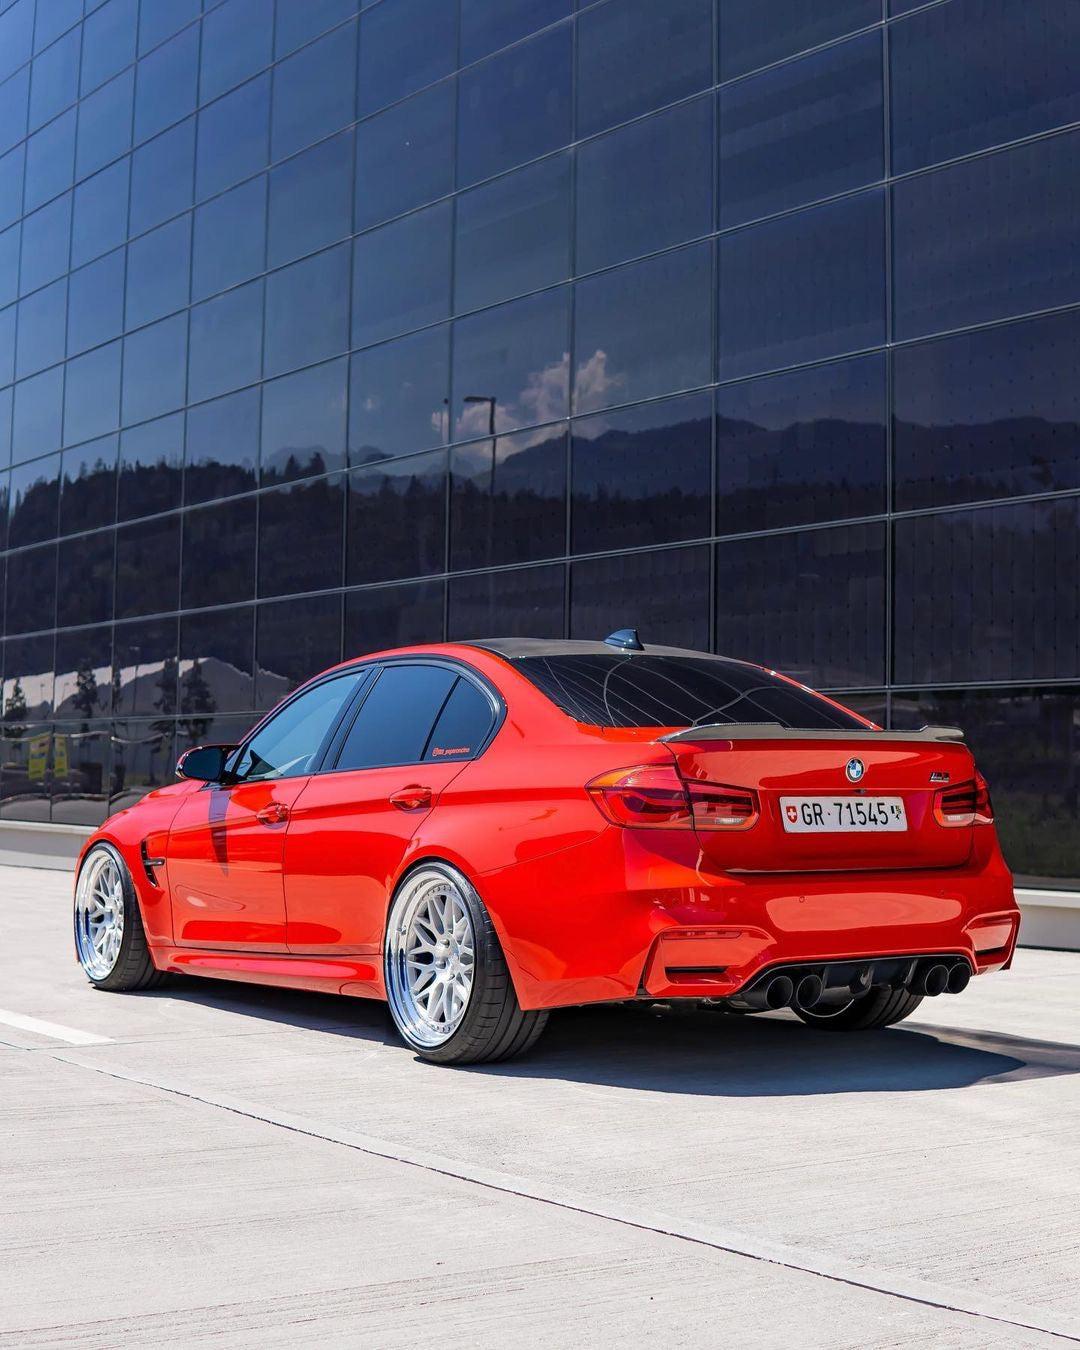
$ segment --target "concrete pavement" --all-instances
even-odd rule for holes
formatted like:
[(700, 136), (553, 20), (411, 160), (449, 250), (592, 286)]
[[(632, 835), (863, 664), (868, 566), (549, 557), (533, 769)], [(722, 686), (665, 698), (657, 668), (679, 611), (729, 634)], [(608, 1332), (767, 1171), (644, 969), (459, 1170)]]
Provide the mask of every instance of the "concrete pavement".
[(602, 1008), (558, 1014), (531, 1059), (497, 1068), (451, 1071), (424, 1066), (394, 1040), (380, 1005), (191, 980), (147, 996), (106, 995), (90, 989), (70, 957), (69, 880), (55, 872), (0, 868), (0, 1141), (0, 1347), (173, 1344), (406, 1346), (451, 1337), (457, 1345), (613, 1346), (626, 1344), (787, 1346), (1055, 1346), (1080, 1337), (1080, 955), (1022, 950), (1012, 973), (976, 981), (964, 996), (927, 1001), (911, 1021), (878, 1036), (837, 1037), (808, 1030), (786, 1015), (741, 1019)]

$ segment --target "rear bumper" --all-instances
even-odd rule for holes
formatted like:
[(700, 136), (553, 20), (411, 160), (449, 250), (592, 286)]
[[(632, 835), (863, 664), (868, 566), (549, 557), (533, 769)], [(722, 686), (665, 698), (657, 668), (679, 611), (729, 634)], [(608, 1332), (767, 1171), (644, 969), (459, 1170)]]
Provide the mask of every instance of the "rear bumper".
[(677, 832), (638, 832), (612, 829), (583, 846), (487, 875), (479, 885), (500, 933), (522, 1007), (537, 1008), (636, 998), (728, 997), (755, 979), (764, 968), (782, 963), (817, 963), (894, 956), (966, 956), (977, 975), (1009, 966), (1020, 925), (1011, 878), (991, 833), (964, 868), (927, 872), (908, 871), (799, 874), (726, 874), (703, 861), (692, 838)]

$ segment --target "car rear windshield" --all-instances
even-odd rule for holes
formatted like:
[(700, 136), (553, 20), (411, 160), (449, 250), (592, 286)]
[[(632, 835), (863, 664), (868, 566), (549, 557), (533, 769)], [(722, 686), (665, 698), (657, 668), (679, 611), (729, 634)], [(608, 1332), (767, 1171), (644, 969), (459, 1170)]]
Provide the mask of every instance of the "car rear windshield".
[(580, 723), (608, 727), (686, 727), (709, 724), (773, 724), (797, 730), (864, 729), (867, 723), (818, 696), (751, 665), (719, 658), (641, 654), (629, 656), (612, 653), (525, 657), (515, 660), (513, 665), (561, 709)]

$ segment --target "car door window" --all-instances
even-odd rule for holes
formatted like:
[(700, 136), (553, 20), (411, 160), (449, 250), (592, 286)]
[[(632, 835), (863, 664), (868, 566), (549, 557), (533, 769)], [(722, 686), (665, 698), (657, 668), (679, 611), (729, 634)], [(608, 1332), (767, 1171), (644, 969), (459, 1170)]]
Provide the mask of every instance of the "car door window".
[(235, 768), (235, 777), (245, 782), (300, 776), (311, 772), (319, 752), (338, 715), (361, 682), (368, 678), (368, 672), (352, 671), (322, 682), (291, 701), (257, 733), (244, 748)]
[(451, 690), (429, 738), (424, 757), (426, 761), (472, 758), (486, 741), (494, 716), (494, 709), (490, 700), (473, 682), (460, 676)]
[(352, 770), (384, 766), (421, 763), (433, 728), (458, 677), (454, 671), (446, 667), (416, 663), (389, 666), (384, 669), (364, 701), (348, 733), (335, 767), (340, 770)]

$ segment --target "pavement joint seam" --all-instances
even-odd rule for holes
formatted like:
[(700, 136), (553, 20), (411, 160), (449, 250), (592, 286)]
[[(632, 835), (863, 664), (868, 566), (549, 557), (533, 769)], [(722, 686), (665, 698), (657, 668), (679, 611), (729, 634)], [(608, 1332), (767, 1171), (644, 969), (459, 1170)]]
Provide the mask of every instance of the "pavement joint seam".
[(774, 1264), (886, 1296), (1080, 1343), (1080, 1326), (1073, 1320), (1057, 1320), (1022, 1304), (1002, 1304), (916, 1278), (873, 1270), (843, 1258), (808, 1251), (707, 1224), (602, 1203), (522, 1178), (391, 1144), (357, 1131), (266, 1109), (251, 1103), (90, 1063), (70, 1053), (43, 1047), (26, 1051), (117, 1080), (175, 1096), (311, 1138), (527, 1200), (769, 1264)]

